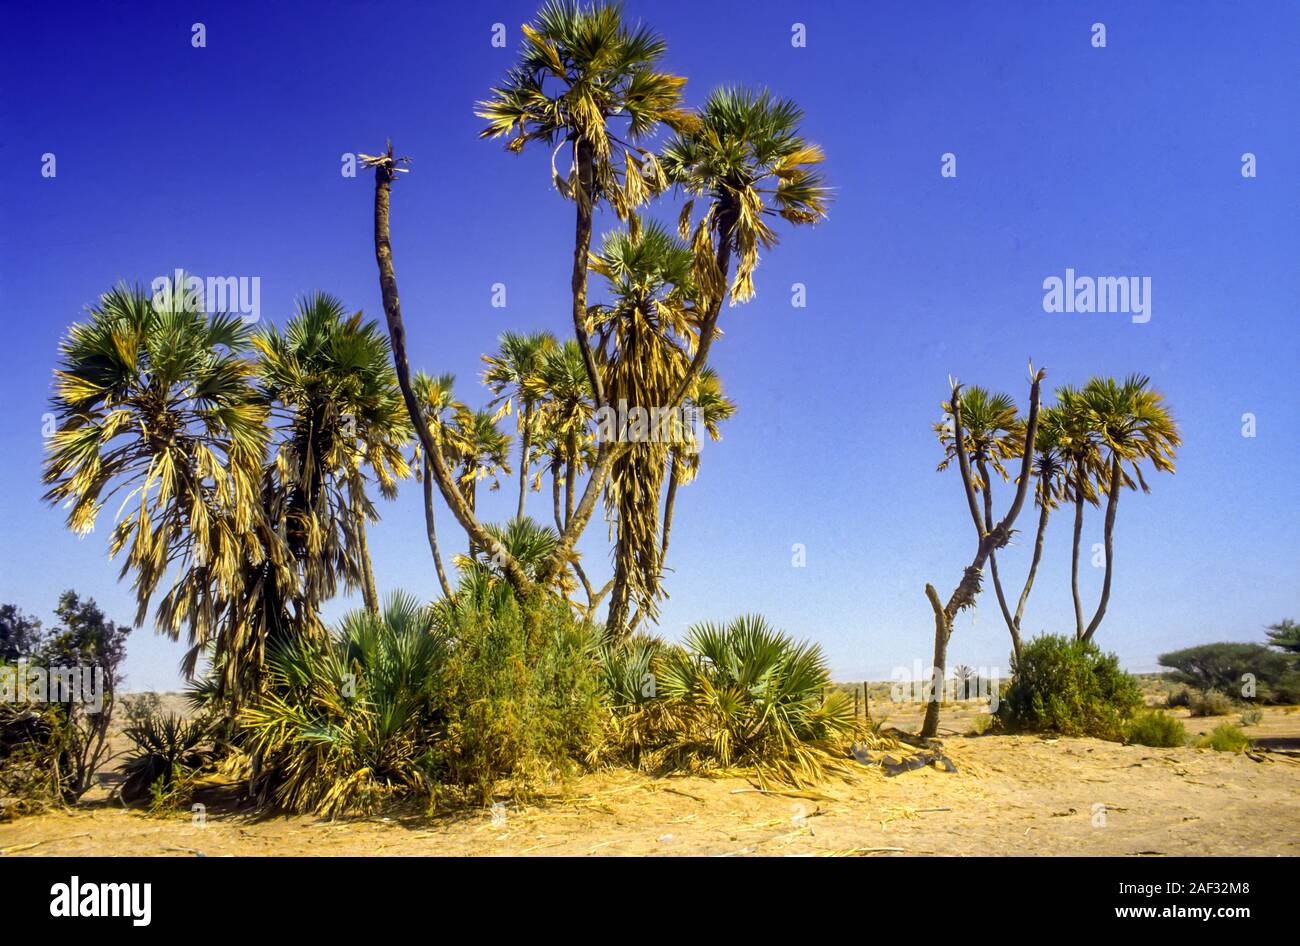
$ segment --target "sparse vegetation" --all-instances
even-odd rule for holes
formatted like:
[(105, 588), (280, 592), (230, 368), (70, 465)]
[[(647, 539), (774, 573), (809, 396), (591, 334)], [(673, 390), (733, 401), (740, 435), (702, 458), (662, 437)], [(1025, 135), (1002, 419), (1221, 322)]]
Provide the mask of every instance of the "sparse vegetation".
[(1240, 753), (1250, 746), (1250, 740), (1240, 728), (1230, 723), (1225, 722), (1219, 725), (1212, 731), (1199, 739), (1196, 744), (1198, 748), (1209, 748), (1216, 751)]
[(1159, 710), (1152, 709), (1138, 712), (1127, 723), (1124, 728), (1124, 739), (1125, 743), (1155, 747), (1179, 747), (1185, 745), (1188, 738), (1185, 726), (1181, 721)]

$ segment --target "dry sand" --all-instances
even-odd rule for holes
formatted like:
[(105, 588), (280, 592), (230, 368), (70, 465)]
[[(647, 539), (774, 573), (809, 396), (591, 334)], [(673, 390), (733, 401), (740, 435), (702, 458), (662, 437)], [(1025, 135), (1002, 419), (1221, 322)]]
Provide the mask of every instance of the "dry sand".
[[(101, 795), (75, 810), (52, 812), (0, 824), (0, 854), (41, 855), (686, 855), (929, 854), (956, 855), (1300, 855), (1300, 757), (1300, 712), (1273, 708), (1247, 733), (1265, 750), (1262, 763), (1244, 755), (1200, 749), (1155, 749), (1087, 739), (965, 735), (974, 713), (960, 709), (946, 714), (944, 748), (959, 770), (954, 775), (930, 767), (893, 777), (865, 768), (802, 795), (762, 793), (745, 778), (654, 778), (622, 769), (594, 774), (539, 804), (497, 813), (479, 810), (429, 818), (421, 814), (331, 822), (303, 816), (259, 816), (219, 802), (210, 805), (204, 827), (195, 827), (189, 813), (158, 816), (121, 807)], [(1185, 719), (1190, 732), (1205, 732), (1224, 719)], [(904, 730), (916, 722), (901, 714), (897, 721)]]

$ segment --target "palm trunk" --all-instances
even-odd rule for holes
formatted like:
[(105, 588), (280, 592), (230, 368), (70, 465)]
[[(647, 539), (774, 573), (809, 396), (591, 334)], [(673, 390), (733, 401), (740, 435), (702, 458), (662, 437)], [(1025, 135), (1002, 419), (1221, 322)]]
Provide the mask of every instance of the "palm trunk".
[(571, 279), (572, 317), (575, 333), (591, 385), (594, 403), (597, 409), (605, 404), (605, 394), (586, 328), (587, 310), (587, 282), (594, 203), (594, 158), (591, 144), (580, 137), (575, 144), (575, 151), (578, 192), (575, 196), (575, 244)]
[(566, 441), (565, 509), (564, 523), (562, 529), (566, 529), (573, 515), (576, 490), (577, 460), (577, 436), (575, 431), (569, 431)]
[(519, 482), (519, 491), (516, 518), (521, 520), (524, 515), (527, 490), (527, 478), (529, 463), (529, 453), (531, 446), (532, 426), (531, 422), (532, 414), (532, 406), (530, 402), (523, 409), (523, 429), (521, 433), (521, 448)]
[(1050, 514), (1050, 508), (1044, 503), (1040, 508), (1040, 513), (1033, 556), (1028, 574), (1020, 596), (1014, 618), (1014, 628), (1012, 632), (1013, 644), (1013, 651), (1018, 661), (1021, 651), (1021, 640), (1019, 632), (1025, 607), (1032, 588), (1044, 548), (1045, 532)]
[(665, 499), (663, 518), (660, 557), (661, 566), (665, 561), (668, 549), (673, 518), (676, 494), (678, 485), (679, 471), (677, 457), (675, 453), (671, 459), (669, 476)]
[[(989, 566), (999, 607), (1011, 635), (1015, 652), (1019, 653), (1018, 627), (1009, 609), (1000, 580), (995, 552), (989, 551)], [(976, 463), (984, 483), (983, 497), (985, 529), (990, 531), (993, 526), (991, 483), (986, 460), (981, 456)]]
[(434, 562), (438, 580), (445, 597), (450, 598), (452, 594), (449, 582), (447, 578), (441, 558), (437, 540), (435, 524), (433, 498), (433, 475), (427, 458), (424, 463), (423, 478), (423, 491), (424, 511), (427, 537), (430, 549)]
[(1079, 585), (1079, 569), (1085, 497), (1082, 482), (1083, 471), (1076, 464), (1075, 475), (1075, 514), (1073, 528), (1073, 540), (1071, 577), (1073, 600), (1076, 619), (1076, 638), (1082, 639), (1084, 632), (1083, 611)]
[(1091, 640), (1106, 611), (1111, 591), (1113, 571), (1113, 535), (1119, 495), (1121, 487), (1121, 467), (1119, 457), (1112, 458), (1112, 465), (1104, 528), (1105, 569), (1101, 596), (1097, 610), (1082, 636), (1082, 640), (1087, 641)]
[(368, 612), (377, 614), (379, 610), (379, 603), (372, 562), (368, 547), (366, 518), (359, 493), (353, 484), (349, 482), (348, 489), (349, 500), (357, 534), (358, 554), (361, 576), (361, 586), (364, 607)]
[(621, 561), (616, 562), (609, 607), (605, 624), (605, 638), (616, 641), (622, 639), (629, 609), (629, 589), (626, 573)]
[(396, 166), (390, 144), (385, 156), (374, 159), (376, 178), (374, 215), (374, 243), (382, 297), (390, 339), (395, 371), (406, 406), (426, 457), (430, 459), (439, 487), (453, 514), (472, 539), (499, 556), (508, 581), (521, 598), (530, 596), (533, 586), (517, 561), (486, 531), (460, 493), (432, 437), (411, 383), (404, 326), (392, 258), (390, 231), (390, 193)]

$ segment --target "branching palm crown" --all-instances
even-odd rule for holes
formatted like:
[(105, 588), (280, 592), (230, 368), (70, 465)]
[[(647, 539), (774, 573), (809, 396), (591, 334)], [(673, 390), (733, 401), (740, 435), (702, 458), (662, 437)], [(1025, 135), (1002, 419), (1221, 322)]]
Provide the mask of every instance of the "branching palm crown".
[[(748, 301), (754, 295), (753, 274), (758, 262), (759, 246), (770, 250), (779, 240), (768, 219), (779, 215), (795, 225), (812, 224), (824, 218), (830, 194), (815, 166), (825, 159), (819, 146), (806, 142), (799, 132), (803, 111), (790, 100), (775, 98), (770, 92), (736, 88), (714, 90), (702, 107), (698, 128), (676, 136), (663, 150), (661, 160), (667, 178), (694, 198), (683, 206), (679, 220), (679, 236), (691, 241), (696, 263), (695, 278), (710, 305), (719, 305), (726, 289), (719, 259), (737, 258), (736, 272), (730, 288), (731, 304)], [(697, 198), (706, 198), (709, 204), (693, 229), (690, 221)]]
[[(552, 148), (553, 181), (562, 194), (590, 208), (606, 199), (621, 219), (668, 184), (655, 154), (638, 144), (663, 124), (681, 133), (694, 127), (694, 116), (679, 103), (685, 78), (657, 70), (666, 45), (649, 27), (625, 23), (620, 5), (603, 3), (549, 2), (540, 10), (534, 23), (523, 27), (524, 41), (519, 60), (489, 99), (478, 103), (477, 115), (489, 122), (481, 137), (509, 137), (508, 150), (518, 153), (531, 141), (543, 141)], [(567, 175), (556, 169), (556, 156), (568, 144), (573, 158)], [(586, 188), (579, 179), (582, 164), (591, 161), (591, 179)], [(616, 132), (609, 123), (621, 120)]]

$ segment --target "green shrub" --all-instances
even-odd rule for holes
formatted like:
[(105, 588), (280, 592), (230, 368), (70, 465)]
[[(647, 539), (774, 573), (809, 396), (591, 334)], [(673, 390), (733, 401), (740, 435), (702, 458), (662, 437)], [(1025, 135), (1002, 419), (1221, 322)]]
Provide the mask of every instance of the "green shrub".
[(610, 717), (598, 656), (600, 636), (597, 626), (576, 620), (567, 604), (553, 596), (524, 610), (503, 583), (468, 582), (451, 602), (437, 609), (440, 628), (454, 644), (441, 677), (440, 705), (446, 730), (432, 757), (441, 790), (457, 799), (485, 805), (502, 789), (508, 789), (516, 800), (524, 800), (546, 783), (572, 774), (598, 759)]
[(1229, 714), (1233, 708), (1233, 702), (1227, 695), (1216, 689), (1211, 689), (1193, 695), (1189, 704), (1190, 713), (1194, 717), (1201, 717), (1220, 716)]
[(1178, 690), (1169, 694), (1166, 700), (1166, 706), (1169, 708), (1189, 707), (1192, 699), (1192, 693), (1187, 687), (1183, 687)]
[(1118, 741), (1123, 737), (1123, 723), (1143, 702), (1136, 679), (1120, 669), (1116, 655), (1102, 653), (1095, 643), (1078, 641), (1061, 636), (1044, 635), (1027, 643), (1012, 661), (1012, 679), (998, 711), (1002, 723), (1009, 729), (1096, 737)]
[(274, 650), (268, 659), (267, 692), (256, 704), (240, 713), (239, 721), (253, 755), (262, 761), (253, 783), (254, 792), (291, 810), (331, 815), (350, 810), (370, 810), (385, 800), (427, 788), (432, 742), (440, 728), (438, 705), (440, 673), (446, 660), (448, 640), (436, 629), (432, 611), (419, 605), (414, 598), (398, 593), (389, 599), (381, 616), (358, 610), (348, 615), (336, 633), (324, 639), (302, 638)]
[(157, 784), (164, 790), (169, 790), (181, 779), (204, 765), (209, 757), (203, 745), (206, 738), (205, 726), (199, 721), (187, 721), (174, 714), (163, 715), (156, 713), (144, 718), (137, 717), (133, 724), (124, 730), (124, 734), (133, 744), (133, 749), (122, 769), (125, 777), (120, 794), (126, 800), (140, 799), (150, 793)]
[(1184, 725), (1181, 721), (1158, 710), (1145, 710), (1137, 713), (1126, 725), (1124, 731), (1124, 741), (1129, 744), (1157, 747), (1180, 747), (1187, 743), (1187, 733)]
[(1263, 719), (1263, 711), (1257, 708), (1252, 708), (1242, 712), (1240, 716), (1240, 723), (1242, 727), (1256, 725)]
[(1210, 748), (1216, 751), (1240, 752), (1249, 747), (1250, 740), (1240, 728), (1230, 723), (1225, 722), (1216, 727), (1212, 732), (1200, 738), (1195, 745), (1200, 748)]
[[(818, 781), (845, 756), (843, 750), (857, 730), (851, 698), (842, 690), (833, 690), (823, 655), (815, 644), (798, 642), (769, 626), (761, 616), (744, 616), (725, 625), (701, 624), (690, 628), (683, 647), (658, 647), (650, 656), (656, 695), (625, 701), (615, 723), (615, 742), (641, 765), (663, 769), (695, 771), (741, 766), (754, 768), (761, 782), (770, 779), (794, 785)], [(645, 648), (620, 658), (640, 671)]]

